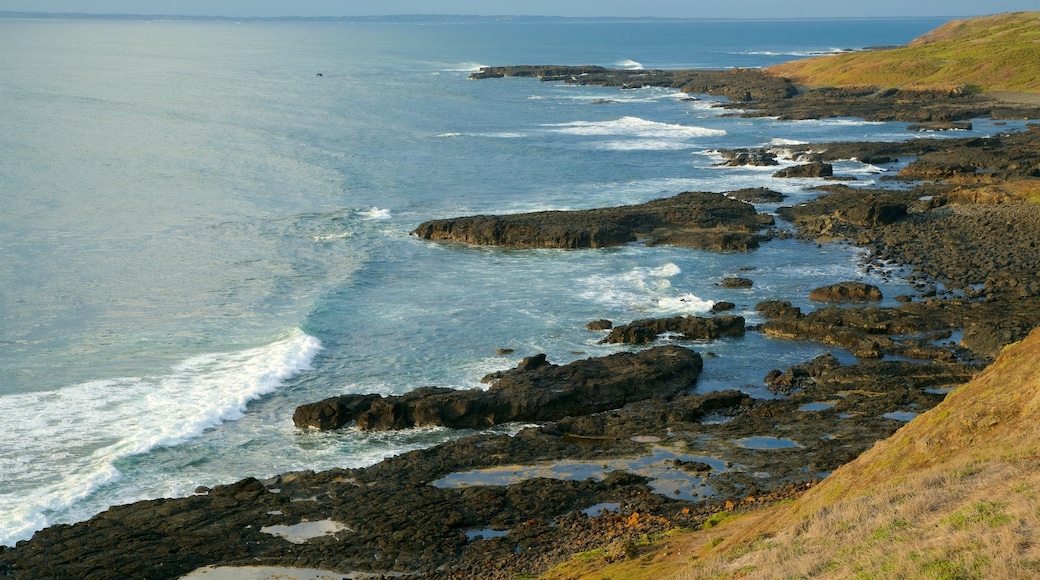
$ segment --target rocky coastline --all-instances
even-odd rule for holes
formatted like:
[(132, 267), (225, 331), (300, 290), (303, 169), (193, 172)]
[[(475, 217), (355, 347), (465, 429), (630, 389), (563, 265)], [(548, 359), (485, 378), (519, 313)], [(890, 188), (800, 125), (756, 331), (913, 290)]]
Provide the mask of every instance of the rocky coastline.
[[(744, 510), (797, 495), (943, 399), (945, 393), (969, 380), (1007, 346), (1040, 325), (1040, 205), (1026, 198), (1040, 190), (1040, 126), (1023, 131), (990, 138), (922, 139), (898, 143), (831, 143), (722, 153), (728, 164), (767, 164), (784, 157), (821, 171), (832, 161), (851, 158), (880, 165), (914, 157), (894, 178), (904, 183), (899, 189), (861, 189), (833, 183), (810, 203), (780, 209), (781, 225), (743, 200), (778, 199), (768, 190), (683, 193), (637, 206), (508, 216), (472, 216), (420, 223), (413, 234), (433, 242), (532, 247), (582, 248), (632, 243), (681, 245), (715, 251), (748, 252), (778, 236), (795, 236), (820, 243), (843, 240), (871, 249), (868, 269), (904, 265), (916, 290), (893, 307), (877, 306), (878, 289), (835, 279), (813, 292), (820, 306), (808, 313), (779, 298), (756, 305), (766, 322), (755, 325), (720, 311), (711, 316), (589, 323), (608, 342), (654, 347), (558, 366), (533, 352), (518, 367), (487, 376), (487, 392), (426, 388), (397, 397), (346, 395), (301, 406), (293, 418), (299, 428), (384, 430), (433, 425), (472, 430), (519, 422), (514, 435), (479, 432), (432, 448), (405, 453), (366, 468), (288, 473), (263, 481), (251, 478), (180, 497), (114, 507), (82, 523), (52, 526), (12, 548), (0, 548), (0, 578), (178, 578), (204, 566), (279, 566), (365, 573), (370, 577), (509, 578), (540, 572), (581, 552), (597, 549), (615, 559), (638, 557), (642, 547), (673, 530), (710, 525), (712, 514)], [(976, 118), (1040, 118), (1040, 108), (1007, 104), (974, 94), (806, 89), (757, 71), (628, 71), (562, 66), (485, 68), (474, 79), (518, 76), (626, 89), (652, 85), (727, 97), (735, 114), (776, 116), (789, 119), (847, 116), (921, 123), (952, 122)], [(777, 398), (756, 400), (738, 390), (696, 394), (696, 378), (705, 364), (726, 364), (710, 357), (710, 340), (753, 332), (779, 339), (817, 342), (852, 354), (853, 364), (828, 355), (769, 372), (762, 380)], [(285, 530), (328, 521), (320, 533), (300, 539)]]

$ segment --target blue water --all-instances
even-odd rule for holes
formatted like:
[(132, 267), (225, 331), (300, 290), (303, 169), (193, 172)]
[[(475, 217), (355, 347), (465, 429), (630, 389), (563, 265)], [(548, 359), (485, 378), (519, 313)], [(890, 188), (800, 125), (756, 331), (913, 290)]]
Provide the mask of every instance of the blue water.
[[(817, 140), (911, 138), (901, 124), (870, 124), (847, 119), (790, 123), (723, 117), (710, 99), (687, 103), (674, 90), (581, 88), (521, 79), (470, 81), (467, 74), (481, 65), (552, 63), (654, 68), (763, 66), (822, 51), (903, 43), (941, 24), (941, 20), (683, 23), (342, 23), (5, 20), (0, 23), (0, 428), (0, 544), (11, 544), (50, 524), (80, 521), (116, 503), (189, 494), (197, 487), (293, 470), (359, 466), (460, 435), (443, 429), (382, 433), (296, 431), (290, 420), (295, 405), (347, 392), (402, 393), (425, 384), (472, 389), (487, 372), (512, 367), (524, 356), (544, 352), (557, 363), (615, 352), (583, 327), (588, 320), (705, 312), (715, 300), (730, 300), (753, 321), (752, 305), (765, 298), (801, 299), (812, 286), (847, 279), (882, 282), (862, 272), (855, 249), (773, 240), (754, 253), (721, 255), (686, 249), (636, 246), (588, 251), (520, 251), (431, 244), (407, 235), (420, 221), (447, 216), (629, 204), (690, 190), (725, 190), (764, 184), (805, 200), (804, 182), (771, 180), (769, 170), (715, 168), (717, 148)], [(750, 336), (693, 347), (720, 355), (708, 361), (699, 389), (742, 388), (760, 397), (765, 373), (822, 354), (820, 347)], [(719, 280), (739, 273), (756, 280), (752, 290), (722, 289)], [(839, 168), (874, 184), (880, 169), (850, 162)], [(899, 281), (882, 285), (888, 297), (909, 291)], [(981, 122), (976, 133), (998, 130)]]

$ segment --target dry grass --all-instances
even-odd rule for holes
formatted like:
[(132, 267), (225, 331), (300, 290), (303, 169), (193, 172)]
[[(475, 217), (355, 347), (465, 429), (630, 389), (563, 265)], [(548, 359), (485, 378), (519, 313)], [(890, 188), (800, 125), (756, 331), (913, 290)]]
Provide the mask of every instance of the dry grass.
[(609, 565), (606, 561), (582, 562), (551, 578), (678, 578), (684, 580), (704, 578), (923, 578), (944, 579), (1040, 578), (1040, 332), (1038, 328), (1025, 340), (1006, 349), (995, 363), (966, 385), (951, 393), (942, 404), (914, 419), (889, 438), (840, 469), (793, 503), (767, 508), (710, 529), (669, 537), (640, 557)]
[(791, 62), (772, 67), (768, 71), (810, 86), (867, 86), (916, 90), (934, 90), (959, 92), (964, 90), (1003, 91), (1018, 93), (1040, 93), (1040, 12), (1019, 12), (952, 22), (903, 47), (891, 49), (838, 55)]
[(930, 469), (874, 494), (843, 499), (768, 538), (719, 556), (677, 576), (683, 579), (706, 578), (949, 578), (1037, 578), (1040, 571), (1040, 455), (1009, 461), (954, 463)]

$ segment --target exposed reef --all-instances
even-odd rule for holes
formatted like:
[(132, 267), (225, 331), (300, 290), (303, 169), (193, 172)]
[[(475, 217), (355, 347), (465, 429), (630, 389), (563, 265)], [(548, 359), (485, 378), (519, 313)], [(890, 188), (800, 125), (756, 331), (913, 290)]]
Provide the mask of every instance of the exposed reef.
[(643, 239), (646, 243), (693, 247), (718, 251), (747, 251), (758, 247), (762, 229), (775, 223), (771, 215), (758, 213), (752, 205), (716, 193), (686, 192), (678, 195), (632, 206), (570, 211), (548, 211), (507, 215), (483, 215), (427, 221), (419, 225), (412, 233), (429, 240), (526, 248), (593, 248), (621, 245)]
[(488, 375), (482, 381), (492, 384), (488, 390), (460, 390), (431, 387), (417, 389), (400, 396), (382, 397), (378, 395), (345, 395), (298, 407), (293, 417), (296, 426), (335, 429), (351, 423), (361, 429), (383, 430), (430, 426), (479, 429), (510, 422), (542, 422), (619, 408), (628, 403), (655, 397), (670, 398), (693, 386), (702, 368), (701, 356), (692, 350), (674, 346), (660, 346), (636, 353), (622, 352), (605, 357), (586, 359), (560, 366), (549, 363), (544, 354), (525, 358), (517, 368)]
[(791, 80), (759, 69), (699, 70), (634, 70), (612, 69), (594, 66), (547, 66), (528, 66), (485, 67), (471, 75), (474, 80), (508, 77), (533, 77), (543, 81), (633, 89), (647, 87), (669, 87), (692, 95), (705, 94), (725, 98), (728, 102), (718, 105), (742, 116), (772, 116), (786, 121), (838, 117), (856, 117), (871, 121), (903, 121), (922, 125), (922, 129), (941, 128), (930, 123), (943, 123), (941, 129), (957, 129), (963, 127), (949, 123), (980, 118), (1007, 119), (1040, 119), (1040, 105), (1002, 100), (985, 93), (978, 93), (957, 88), (925, 90), (865, 87), (859, 88), (807, 87), (798, 85)]

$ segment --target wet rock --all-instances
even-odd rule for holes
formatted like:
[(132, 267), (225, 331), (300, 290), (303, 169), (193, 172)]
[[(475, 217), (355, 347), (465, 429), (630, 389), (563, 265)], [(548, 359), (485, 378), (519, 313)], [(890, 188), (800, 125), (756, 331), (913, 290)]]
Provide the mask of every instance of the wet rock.
[(687, 246), (719, 251), (746, 251), (758, 246), (757, 232), (773, 223), (772, 217), (766, 214), (758, 214), (752, 206), (717, 193), (685, 192), (673, 197), (655, 200), (639, 205), (576, 211), (551, 211), (499, 216), (485, 215), (428, 221), (420, 225), (411, 233), (424, 239), (483, 245), (495, 245), (529, 248), (591, 248), (620, 245), (644, 238), (648, 243)]
[(797, 390), (806, 388), (810, 385), (825, 372), (840, 367), (840, 362), (832, 355), (828, 353), (817, 357), (809, 362), (792, 366), (783, 372), (778, 369), (774, 369), (767, 374), (764, 380), (770, 391), (779, 394), (789, 394)]
[(750, 203), (778, 203), (783, 201), (787, 196), (779, 192), (765, 188), (747, 188), (728, 192), (725, 194), (731, 198)]
[(723, 337), (743, 336), (745, 329), (745, 319), (740, 316), (727, 315), (707, 318), (692, 316), (680, 316), (665, 318), (636, 320), (628, 324), (614, 327), (602, 343), (644, 344), (652, 342), (665, 333), (681, 340), (713, 340)]
[[(600, 358), (582, 360), (561, 366), (553, 365), (542, 355), (525, 358), (516, 369), (491, 374), (483, 379), (493, 385), (486, 391), (424, 387), (399, 396), (384, 397), (377, 395), (345, 395), (301, 406), (294, 415), (295, 426), (334, 429), (353, 422), (361, 429), (378, 430), (402, 429), (423, 426), (443, 426), (455, 428), (481, 428), (512, 421), (549, 421), (567, 416), (617, 408), (630, 402), (656, 396), (671, 397), (694, 384), (702, 366), (701, 356), (691, 350), (675, 346), (660, 346), (636, 353), (620, 353)], [(309, 417), (326, 417), (332, 414), (342, 422), (336, 424), (326, 421), (315, 423), (306, 422)], [(327, 407), (350, 409), (349, 413), (321, 413)]]
[(293, 415), (293, 423), (299, 427), (313, 427), (323, 430), (336, 429), (355, 419), (364, 410), (381, 397), (375, 394), (367, 395), (350, 395), (327, 399), (318, 403), (303, 405), (296, 408)]
[(811, 300), (823, 302), (851, 302), (856, 303), (881, 301), (883, 297), (880, 289), (876, 286), (860, 282), (848, 281), (813, 289), (808, 296)]
[(713, 313), (718, 313), (728, 311), (734, 309), (736, 305), (734, 303), (726, 301), (720, 301), (713, 304), (712, 309), (711, 309)]
[[(720, 166), (735, 167), (746, 166), (775, 166), (779, 164), (775, 153), (760, 149), (739, 149), (719, 151), (725, 161), (715, 165)], [(733, 197), (740, 199), (736, 194)]]
[(614, 326), (610, 320), (603, 319), (599, 319), (601, 320), (591, 321), (585, 325), (586, 329), (593, 331), (609, 330)]
[(741, 289), (751, 288), (754, 285), (753, 280), (741, 277), (728, 277), (722, 279), (721, 284), (724, 288)]
[(833, 175), (833, 167), (830, 163), (816, 162), (799, 165), (784, 168), (773, 174), (773, 178), (798, 178), (825, 177)]
[(799, 318), (803, 315), (799, 307), (794, 307), (790, 301), (770, 300), (757, 303), (754, 310), (761, 313), (767, 318), (773, 319), (782, 317)]
[(973, 127), (972, 123), (968, 121), (932, 121), (930, 122), (915, 123), (907, 125), (907, 130), (912, 131), (943, 131), (958, 130), (971, 131)]

